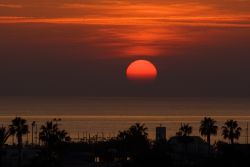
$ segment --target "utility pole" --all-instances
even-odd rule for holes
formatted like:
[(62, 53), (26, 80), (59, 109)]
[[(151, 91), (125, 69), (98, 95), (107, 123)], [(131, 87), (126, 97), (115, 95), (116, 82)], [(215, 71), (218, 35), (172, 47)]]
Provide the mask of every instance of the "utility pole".
[(246, 144), (248, 144), (248, 122), (247, 122), (246, 135)]
[(36, 131), (35, 132), (36, 144), (38, 144), (38, 129), (37, 124), (35, 125)]
[(78, 137), (77, 139), (79, 143), (80, 140), (80, 137), (79, 130), (77, 133)]
[(26, 135), (27, 139), (26, 137), (26, 143), (28, 146), (29, 142), (29, 130), (28, 133)]
[(15, 143), (15, 141), (13, 140), (15, 140), (14, 137), (15, 139), (15, 135), (12, 135), (12, 145), (16, 144)]

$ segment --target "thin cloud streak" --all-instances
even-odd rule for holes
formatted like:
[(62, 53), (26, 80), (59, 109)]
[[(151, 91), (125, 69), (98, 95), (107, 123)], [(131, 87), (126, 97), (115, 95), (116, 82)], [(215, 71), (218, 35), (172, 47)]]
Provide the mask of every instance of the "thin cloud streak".
[(0, 8), (21, 8), (24, 6), (17, 4), (1, 4), (0, 2)]
[(250, 16), (234, 17), (235, 16), (229, 17), (175, 17), (163, 18), (165, 17), (158, 18), (152, 17), (154, 18), (133, 17), (115, 18), (117, 17), (99, 18), (43, 18), (21, 17), (14, 17), (10, 16), (12, 17), (0, 17), (0, 22), (1, 24), (18, 23), (37, 23), (60, 24), (71, 24), (94, 25), (155, 25), (155, 24), (163, 26), (166, 25), (179, 25), (196, 26), (229, 27), (250, 27)]
[[(186, 16), (195, 17), (193, 16), (204, 17), (213, 17), (226, 16), (235, 13), (230, 10), (221, 10), (210, 4), (206, 4), (194, 2), (176, 3), (161, 3), (163, 4), (155, 3), (134, 3), (130, 2), (114, 3), (110, 3), (105, 2), (105, 3), (82, 3), (76, 4), (72, 3), (60, 5), (59, 8), (68, 9), (68, 11), (73, 10), (84, 10), (86, 15), (91, 15), (111, 17), (117, 16), (122, 17), (173, 17), (179, 16), (181, 17)], [(242, 15), (243, 13), (239, 12), (233, 15)], [(91, 11), (95, 11), (95, 14), (91, 13)], [(248, 13), (243, 14), (250, 15), (249, 11)]]
[[(162, 25), (169, 24), (185, 25), (210, 26), (216, 26), (249, 27), (250, 19), (250, 11), (238, 10), (246, 6), (250, 5), (247, 1), (243, 2), (238, 0), (229, 0), (225, 3), (205, 0), (201, 1), (196, 0), (186, 1), (181, 0), (175, 1), (171, 0), (166, 2), (161, 0), (157, 0), (153, 2), (146, 0), (136, 0), (132, 1), (130, 0), (124, 1), (120, 0), (116, 1), (112, 0), (72, 1), (64, 0), (60, 2), (42, 1), (44, 2), (35, 2), (27, 0), (22, 10), (7, 10), (0, 12), (0, 23), (20, 23), (24, 22), (31, 23), (53, 23), (57, 24), (61, 23), (70, 24), (82, 24), (105, 25), (144, 25), (158, 24)], [(1, 16), (27, 17), (20, 19), (6, 18), (2, 19)], [(6, 3), (3, 5), (11, 7), (20, 7), (10, 3)], [(237, 3), (234, 8), (231, 7)], [(222, 4), (225, 7), (222, 9)], [(43, 13), (45, 9), (47, 12)]]

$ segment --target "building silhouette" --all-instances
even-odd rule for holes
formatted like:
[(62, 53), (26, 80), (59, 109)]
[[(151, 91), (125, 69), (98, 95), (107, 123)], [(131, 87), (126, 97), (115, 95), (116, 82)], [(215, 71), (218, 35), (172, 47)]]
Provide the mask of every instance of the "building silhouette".
[(166, 140), (166, 127), (159, 126), (161, 127), (156, 127), (156, 141), (159, 141)]

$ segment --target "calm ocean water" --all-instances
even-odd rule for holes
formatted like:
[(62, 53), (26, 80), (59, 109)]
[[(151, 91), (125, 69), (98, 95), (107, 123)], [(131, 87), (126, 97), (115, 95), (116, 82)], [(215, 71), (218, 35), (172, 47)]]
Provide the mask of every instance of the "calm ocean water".
[[(200, 121), (204, 116), (210, 116), (217, 120), (220, 127), (226, 119), (233, 119), (237, 120), (242, 128), (242, 135), (240, 139), (241, 144), (246, 142), (246, 132), (247, 122), (250, 122), (250, 99), (222, 99), (208, 98), (204, 99), (194, 98), (113, 98), (96, 98), (74, 97), (0, 97), (0, 124), (9, 125), (11, 120), (16, 116), (21, 116), (27, 119), (29, 124), (33, 121), (37, 121), (38, 127), (46, 121), (55, 118), (59, 118), (63, 119), (60, 123), (61, 127), (66, 129), (72, 137), (76, 139), (85, 137), (91, 135), (91, 136), (96, 135), (107, 137), (116, 135), (119, 131), (127, 128), (135, 122), (145, 123), (149, 130), (149, 137), (153, 139), (155, 135), (155, 127), (161, 125), (167, 127), (167, 134), (168, 138), (176, 134), (181, 123), (188, 123), (193, 126), (193, 135), (199, 135), (198, 129)], [(213, 137), (213, 141), (224, 139), (220, 136), (221, 132), (219, 130), (218, 137)]]

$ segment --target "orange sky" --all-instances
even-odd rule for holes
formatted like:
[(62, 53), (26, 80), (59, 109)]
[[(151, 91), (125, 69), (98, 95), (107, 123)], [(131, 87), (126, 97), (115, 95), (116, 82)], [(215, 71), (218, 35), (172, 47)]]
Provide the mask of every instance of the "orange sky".
[(195, 22), (197, 24), (217, 24), (237, 26), (249, 26), (250, 14), (249, 10), (250, 4), (250, 0), (229, 0), (223, 1), (224, 0), (217, 1), (209, 0), (196, 0), (188, 1), (174, 0), (165, 2), (165, 0), (157, 0), (153, 2), (146, 0), (129, 1), (101, 0), (103, 1), (97, 0), (88, 1), (72, 0), (52, 1), (45, 0), (41, 2), (37, 2), (32, 0), (26, 0), (21, 2), (16, 0), (5, 0), (0, 2), (0, 22), (38, 22), (61, 23), (94, 24), (115, 24), (113, 25), (122, 24), (163, 24), (178, 23), (187, 24)]
[[(169, 92), (178, 87), (179, 92), (193, 91), (199, 87), (202, 91), (209, 87), (208, 93), (212, 92), (211, 89), (218, 89), (229, 83), (228, 89), (233, 88), (245, 87), (235, 84), (237, 78), (247, 85), (248, 81), (243, 74), (248, 73), (248, 64), (250, 36), (250, 0), (129, 0), (44, 0), (40, 1), (28, 0), (0, 0), (0, 7), (0, 68), (0, 77), (5, 78), (7, 83), (1, 83), (0, 87), (6, 88), (2, 91), (13, 90), (32, 92), (30, 88), (45, 88), (51, 86), (48, 92), (59, 87), (54, 85), (62, 84), (62, 89), (69, 90), (74, 87), (92, 92), (96, 90), (89, 90), (88, 85), (92, 85), (101, 92), (110, 88), (124, 89), (125, 71), (127, 65), (133, 60), (142, 58), (152, 60), (159, 70), (160, 89), (169, 83)], [(97, 85), (104, 77), (106, 82), (103, 86)], [(24, 84), (16, 86), (13, 81)], [(203, 61), (207, 65), (200, 65)], [(13, 74), (13, 78), (6, 77)], [(215, 82), (218, 78), (222, 81)], [(58, 69), (54, 67), (58, 63)], [(186, 83), (185, 87), (180, 83)], [(35, 73), (40, 75), (34, 77)], [(123, 91), (129, 92), (127, 88)], [(50, 86), (50, 81), (54, 82)], [(73, 84), (78, 83), (78, 87)], [(24, 69), (21, 65), (25, 65)]]
[[(206, 0), (190, 0), (192, 1), (176, 0), (169, 1), (161, 0), (157, 0), (153, 2), (146, 0), (119, 0), (94, 0), (88, 1), (84, 0), (63, 0), (59, 2), (48, 0), (38, 2), (30, 0), (26, 0), (21, 3), (16, 0), (5, 0), (0, 5), (0, 23), (38, 23), (61, 24), (92, 25), (119, 26), (132, 26), (134, 27), (124, 30), (113, 28), (100, 29), (101, 32), (107, 33), (117, 38), (119, 42), (113, 42), (106, 44), (110, 46), (121, 45), (128, 42), (133, 45), (118, 53), (121, 55), (141, 55), (152, 56), (161, 55), (161, 47), (149, 45), (168, 39), (174, 43), (178, 40), (179, 42), (188, 41), (190, 42), (190, 38), (187, 38), (188, 34), (183, 36), (183, 31), (179, 27), (187, 26), (194, 27), (213, 27), (246, 28), (250, 27), (250, 1), (246, 0), (228, 0), (224, 1)], [(193, 37), (193, 41), (200, 37)], [(145, 27), (143, 32), (140, 26)], [(139, 44), (141, 42), (144, 44)]]

